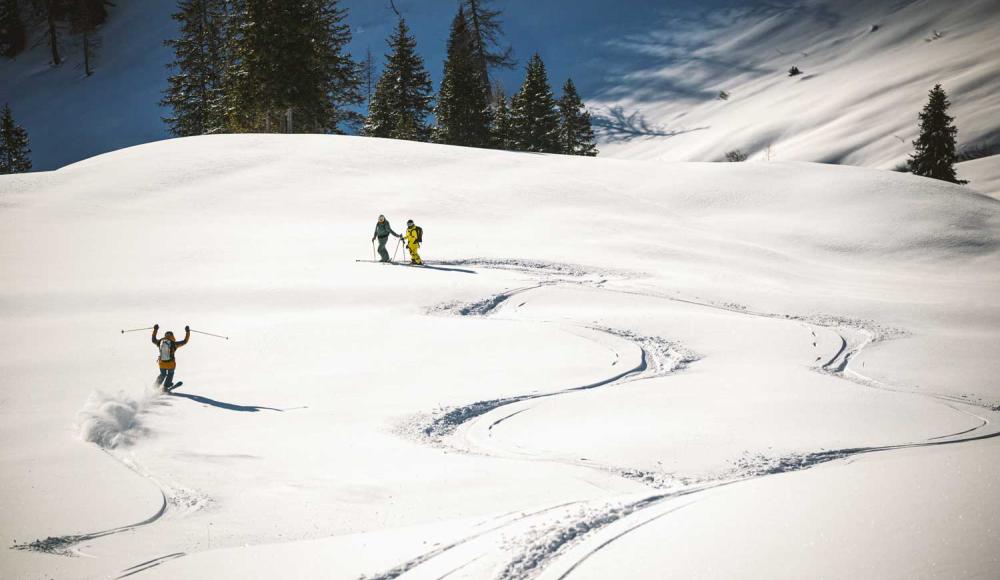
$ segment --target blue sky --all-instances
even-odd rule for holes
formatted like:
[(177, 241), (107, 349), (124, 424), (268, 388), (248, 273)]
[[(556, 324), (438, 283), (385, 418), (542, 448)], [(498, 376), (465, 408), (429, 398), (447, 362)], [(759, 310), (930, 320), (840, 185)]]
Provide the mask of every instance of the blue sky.
[[(696, 17), (706, 10), (751, 4), (746, 1), (726, 0), (494, 0), (493, 6), (504, 10), (503, 20), (507, 42), (513, 46), (518, 65), (511, 71), (501, 71), (500, 75), (509, 95), (515, 91), (523, 79), (525, 61), (536, 51), (540, 53), (547, 66), (553, 88), (557, 92), (567, 77), (572, 77), (583, 97), (592, 96), (608, 86), (608, 72), (616, 68), (641, 66), (639, 55), (626, 53), (609, 45), (607, 41), (645, 32), (677, 16)], [(396, 5), (403, 14), (417, 39), (418, 48), (435, 82), (435, 89), (440, 78), (449, 27), (458, 5), (458, 0), (396, 0)], [(353, 52), (356, 58), (362, 57), (369, 46), (378, 65), (387, 50), (386, 39), (396, 22), (387, 0), (343, 0), (342, 5), (350, 10), (348, 19), (354, 33)]]

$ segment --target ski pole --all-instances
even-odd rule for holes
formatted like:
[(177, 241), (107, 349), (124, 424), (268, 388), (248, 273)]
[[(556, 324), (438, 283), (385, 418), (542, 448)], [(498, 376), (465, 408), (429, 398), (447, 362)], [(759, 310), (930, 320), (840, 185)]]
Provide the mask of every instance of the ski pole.
[(400, 246), (402, 242), (400, 238), (397, 242), (397, 246), (396, 246), (393, 254), (392, 261), (394, 262)]
[(200, 331), (199, 331), (192, 329), (191, 332), (196, 333), (202, 334), (227, 340), (229, 340), (229, 337), (219, 335), (211, 333)]
[(147, 328), (142, 328), (125, 330), (121, 330), (121, 334), (138, 331), (149, 330), (153, 329), (153, 327), (145, 327)]
[(376, 258), (375, 241), (373, 238), (372, 242), (373, 254), (373, 260), (377, 259)]

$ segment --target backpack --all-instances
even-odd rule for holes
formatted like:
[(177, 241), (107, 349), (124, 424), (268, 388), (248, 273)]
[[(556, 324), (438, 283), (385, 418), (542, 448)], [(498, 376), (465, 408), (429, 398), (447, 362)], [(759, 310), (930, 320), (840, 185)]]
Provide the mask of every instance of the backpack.
[(423, 232), (422, 227), (418, 226), (415, 226), (416, 232), (417, 234), (416, 243), (421, 244), (422, 242), (422, 236)]
[(172, 354), (173, 346), (173, 342), (167, 339), (163, 339), (160, 343), (159, 348), (160, 353), (159, 356), (159, 360), (164, 362), (168, 362), (172, 360), (173, 352)]

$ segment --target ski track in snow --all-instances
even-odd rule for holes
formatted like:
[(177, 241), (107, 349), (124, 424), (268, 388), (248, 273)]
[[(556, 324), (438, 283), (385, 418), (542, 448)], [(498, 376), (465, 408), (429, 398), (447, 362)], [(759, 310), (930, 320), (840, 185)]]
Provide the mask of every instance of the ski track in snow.
[[(123, 392), (110, 394), (99, 391), (94, 391), (77, 416), (81, 440), (96, 444), (110, 457), (137, 475), (152, 482), (158, 489), (161, 499), (160, 506), (152, 516), (139, 522), (96, 532), (58, 536), (51, 536), (24, 544), (13, 544), (12, 549), (31, 551), (71, 557), (85, 554), (76, 547), (81, 543), (132, 530), (158, 522), (170, 512), (181, 516), (204, 508), (212, 503), (212, 499), (203, 493), (175, 484), (161, 481), (142, 467), (127, 449), (137, 439), (149, 433), (142, 424), (142, 414), (153, 407), (166, 404), (160, 390), (150, 387), (137, 400)], [(123, 577), (135, 574), (158, 565), (164, 561), (180, 557), (186, 553), (175, 553), (128, 569)]]
[[(542, 277), (536, 284), (502, 292), (472, 303), (447, 303), (430, 308), (429, 313), (484, 317), (492, 314), (511, 297), (547, 286), (569, 284), (670, 300), (752, 316), (799, 321), (807, 325), (833, 329), (841, 339), (841, 346), (834, 356), (814, 370), (871, 388), (934, 399), (956, 411), (979, 419), (980, 425), (960, 432), (933, 437), (925, 441), (876, 446), (826, 450), (776, 457), (749, 455), (737, 460), (729, 471), (698, 480), (679, 479), (666, 474), (580, 462), (572, 463), (610, 472), (664, 491), (632, 501), (573, 503), (574, 512), (553, 515), (566, 505), (531, 513), (431, 551), (371, 579), (382, 580), (394, 579), (456, 548), (491, 533), (500, 533), (499, 551), (506, 562), (494, 578), (510, 580), (536, 577), (573, 547), (581, 544), (597, 532), (626, 518), (641, 519), (583, 554), (556, 578), (565, 579), (587, 558), (633, 531), (684, 506), (666, 505), (669, 501), (756, 478), (803, 470), (828, 462), (876, 452), (966, 443), (1000, 436), (1000, 430), (976, 434), (991, 423), (990, 418), (955, 405), (980, 408), (1000, 413), (1000, 404), (972, 397), (917, 392), (884, 384), (848, 368), (852, 359), (870, 344), (905, 336), (907, 332), (870, 321), (827, 315), (792, 315), (754, 312), (744, 305), (703, 303), (658, 293), (602, 288), (614, 272), (591, 272), (582, 267), (525, 260), (479, 260), (440, 262), (446, 264), (521, 271)], [(631, 331), (596, 327), (584, 327), (630, 340), (640, 348), (643, 358), (637, 367), (596, 383), (540, 394), (536, 393), (476, 402), (415, 419), (423, 425), (417, 430), (412, 423), (400, 431), (433, 445), (455, 448), (446, 441), (458, 428), (500, 408), (529, 400), (555, 396), (669, 374), (697, 360), (697, 356), (665, 338), (641, 336)], [(485, 556), (481, 554), (439, 577), (451, 575)], [(521, 409), (495, 420), (488, 429), (528, 409)], [(633, 277), (623, 274), (618, 280)]]

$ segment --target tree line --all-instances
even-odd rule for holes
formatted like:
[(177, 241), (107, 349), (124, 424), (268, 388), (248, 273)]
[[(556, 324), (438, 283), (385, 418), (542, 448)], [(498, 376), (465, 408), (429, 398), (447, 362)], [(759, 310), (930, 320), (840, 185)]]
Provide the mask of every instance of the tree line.
[[(375, 81), (371, 53), (359, 64), (345, 50), (352, 37), (345, 13), (336, 0), (180, 0), (174, 17), (182, 25), (180, 37), (166, 42), (176, 54), (163, 103), (173, 114), (165, 118), (173, 135), (184, 136), (229, 132), (303, 132), (336, 133), (358, 129), (363, 135), (477, 147), (593, 156), (597, 154), (590, 118), (571, 80), (565, 82), (561, 99), (553, 95), (542, 58), (536, 53), (527, 63), (525, 81), (511, 99), (490, 75), (495, 69), (513, 67), (512, 48), (502, 46), (501, 11), (490, 8), (490, 0), (461, 0), (451, 26), (441, 86), (436, 96), (410, 30), (399, 11), (383, 72)], [(65, 31), (83, 33), (85, 38), (98, 39), (97, 30), (107, 17), (108, 0), (0, 0), (0, 53), (11, 59), (26, 48), (29, 25), (40, 29), (55, 66), (62, 62), (59, 37)], [(955, 119), (946, 113), (951, 104), (941, 85), (934, 86), (920, 115), (920, 133), (903, 171), (959, 184), (954, 165), (958, 160)], [(29, 134), (15, 120), (8, 104), (0, 108), (0, 175), (31, 170)], [(92, 74), (92, 57), (83, 42), (86, 74)], [(742, 161), (748, 157), (737, 150), (726, 155), (730, 161)], [(368, 116), (357, 112), (367, 100)]]
[[(498, 68), (513, 67), (512, 48), (502, 46), (501, 12), (491, 7), (490, 0), (461, 0), (451, 26), (440, 90), (434, 94), (431, 78), (404, 17), (398, 11), (394, 32), (390, 35), (383, 70), (376, 81), (371, 53), (357, 63), (346, 50), (352, 34), (339, 0), (180, 0), (174, 17), (180, 24), (180, 37), (166, 42), (176, 54), (162, 104), (172, 112), (164, 118), (174, 136), (248, 132), (341, 133), (359, 131), (362, 135), (464, 146), (593, 156), (597, 154), (590, 117), (571, 80), (566, 81), (561, 99), (554, 98), (543, 62), (537, 54), (530, 59), (522, 89), (509, 100), (489, 75)], [(360, 112), (367, 102), (367, 116)]]

